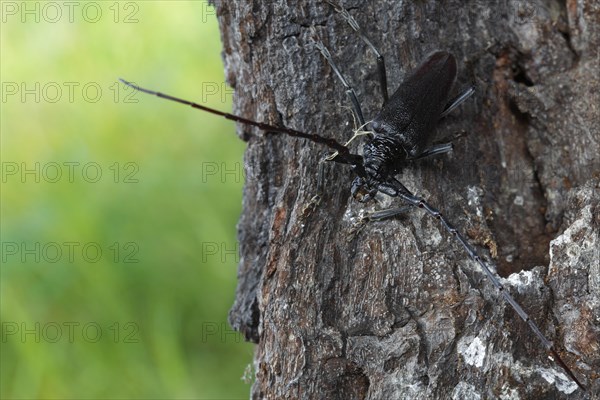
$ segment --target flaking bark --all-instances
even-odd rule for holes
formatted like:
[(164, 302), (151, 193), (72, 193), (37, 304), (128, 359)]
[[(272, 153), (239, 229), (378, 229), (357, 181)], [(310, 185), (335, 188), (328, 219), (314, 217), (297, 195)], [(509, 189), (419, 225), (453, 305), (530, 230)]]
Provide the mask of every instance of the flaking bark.
[[(232, 325), (257, 344), (254, 362), (257, 377), (252, 388), (252, 398), (426, 399), (543, 398), (586, 398), (550, 359), (524, 322), (502, 300), (478, 268), (435, 220), (415, 209), (404, 218), (360, 225), (362, 213), (400, 203), (398, 199), (361, 204), (351, 199), (349, 167), (327, 164), (325, 170), (326, 185), (317, 202), (317, 166), (326, 149), (307, 141), (266, 134), (240, 125), (238, 132), (248, 144), (245, 159), (247, 174), (239, 233), (241, 253), (236, 300), (229, 315)], [(390, 91), (429, 53), (438, 49), (452, 52), (460, 63), (455, 92), (475, 82), (478, 93), (437, 127), (438, 138), (465, 130), (467, 135), (455, 141), (454, 153), (410, 165), (398, 178), (409, 188), (439, 208), (469, 239), (481, 254), (496, 265), (506, 285), (594, 396), (600, 392), (600, 219), (600, 81), (600, 12), (597, 0), (542, 1), (347, 1), (343, 2), (386, 58)], [(359, 95), (367, 120), (374, 116), (381, 104), (374, 56), (325, 1), (248, 1), (217, 2), (227, 80), (236, 90), (234, 112), (245, 117), (347, 140), (354, 126), (345, 92), (311, 41), (310, 26), (314, 26)]]

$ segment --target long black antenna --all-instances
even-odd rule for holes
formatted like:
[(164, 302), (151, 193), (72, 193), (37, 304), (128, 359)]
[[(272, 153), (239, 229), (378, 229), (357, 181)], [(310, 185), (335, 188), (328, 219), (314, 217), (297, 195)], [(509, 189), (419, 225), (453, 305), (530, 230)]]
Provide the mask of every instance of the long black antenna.
[(505, 301), (510, 304), (517, 314), (528, 324), (530, 328), (540, 340), (547, 351), (549, 356), (553, 357), (568, 375), (582, 390), (586, 390), (585, 386), (581, 383), (555, 350), (553, 343), (545, 337), (537, 325), (509, 293), (479, 255), (467, 241), (449, 221), (435, 208), (428, 203), (423, 199), (414, 195), (400, 182), (394, 179), (398, 192), (398, 196), (411, 205), (422, 209), (431, 216), (439, 220), (447, 231), (459, 241), (466, 251), (470, 258), (478, 263), (492, 283), (502, 295)]
[(317, 143), (325, 145), (339, 153), (333, 161), (344, 163), (356, 164), (356, 155), (350, 153), (348, 148), (334, 139), (323, 137), (319, 135), (304, 132), (285, 127), (280, 127), (247, 119), (239, 116), (224, 112), (193, 102), (155, 91), (143, 88), (129, 81), (119, 78), (122, 83), (138, 91), (176, 102), (207, 112), (218, 115), (230, 120), (248, 125), (257, 127), (265, 132), (276, 133), (282, 133), (294, 137), (304, 138)]
[[(411, 205), (425, 210), (430, 216), (439, 220), (447, 231), (459, 241), (471, 259), (476, 261), (495, 287), (499, 290), (504, 299), (529, 326), (542, 343), (548, 354), (552, 358), (560, 365), (567, 374), (582, 390), (586, 390), (585, 386), (579, 381), (554, 348), (554, 343), (547, 339), (536, 324), (510, 294), (465, 238), (458, 231), (441, 213), (422, 198), (415, 196), (399, 181), (394, 178), (392, 182), (397, 191), (396, 195)], [(267, 132), (282, 133), (290, 136), (303, 138), (325, 145), (340, 153), (330, 160), (361, 167), (356, 173), (362, 172), (362, 156), (350, 153), (348, 148), (331, 138), (326, 138), (316, 134), (311, 134), (284, 127), (279, 127), (260, 122), (253, 121), (248, 119), (214, 109), (206, 106), (140, 87), (130, 82), (120, 79), (122, 83), (136, 90), (190, 106), (197, 109), (221, 116), (233, 121), (257, 127)], [(404, 208), (396, 210), (385, 210), (376, 214), (388, 218)], [(467, 92), (460, 97), (468, 97), (471, 93)]]

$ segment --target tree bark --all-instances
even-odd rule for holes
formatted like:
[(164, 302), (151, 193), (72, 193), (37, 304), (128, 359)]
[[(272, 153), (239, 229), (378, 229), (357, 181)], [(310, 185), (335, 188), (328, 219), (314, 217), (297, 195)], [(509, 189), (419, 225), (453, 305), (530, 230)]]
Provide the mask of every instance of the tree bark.
[[(238, 133), (247, 143), (243, 212), (238, 227), (241, 252), (236, 299), (229, 316), (232, 326), (256, 344), (252, 398), (426, 399), (543, 398), (586, 398), (547, 356), (541, 344), (515, 312), (506, 305), (479, 268), (437, 221), (416, 208), (394, 220), (361, 224), (364, 213), (402, 203), (386, 197), (363, 205), (350, 197), (351, 170), (345, 165), (325, 164), (326, 186), (316, 202), (318, 164), (327, 149), (316, 144), (239, 125)], [(440, 210), (497, 269), (508, 289), (538, 325), (593, 396), (600, 392), (600, 129), (600, 7), (596, 0), (490, 1), (342, 1), (386, 59), (390, 91), (433, 50), (451, 51), (460, 63), (455, 93), (475, 82), (477, 94), (438, 125), (438, 138), (464, 130), (467, 136), (457, 139), (452, 153), (409, 165), (397, 178)], [(374, 55), (329, 4), (320, 0), (217, 2), (227, 80), (236, 91), (234, 112), (245, 117), (347, 141), (354, 127), (345, 91), (312, 42), (310, 29), (313, 25), (356, 91), (367, 120), (374, 117), (382, 103)]]

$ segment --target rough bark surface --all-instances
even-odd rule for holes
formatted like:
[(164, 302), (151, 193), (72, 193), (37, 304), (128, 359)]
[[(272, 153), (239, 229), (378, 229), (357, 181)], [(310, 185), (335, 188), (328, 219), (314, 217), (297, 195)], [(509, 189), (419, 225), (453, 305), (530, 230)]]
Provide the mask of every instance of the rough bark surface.
[[(249, 143), (245, 158), (247, 174), (239, 233), (241, 252), (237, 297), (229, 315), (232, 325), (257, 344), (254, 363), (256, 376), (252, 389), (252, 398), (426, 399), (545, 398), (592, 398), (600, 393), (600, 110), (600, 4), (597, 0), (491, 1), (448, 1), (346, 0), (342, 2), (386, 58), (390, 91), (429, 53), (439, 48), (454, 53), (460, 65), (455, 92), (475, 82), (478, 93), (437, 127), (438, 138), (462, 130), (469, 133), (456, 141), (453, 153), (410, 165), (398, 177), (407, 187), (439, 208), (496, 267), (508, 288), (588, 388), (584, 395), (547, 356), (542, 346), (457, 243), (435, 221), (420, 210), (412, 210), (404, 218), (360, 225), (360, 215), (401, 202), (387, 197), (364, 205), (350, 197), (351, 174), (347, 166), (326, 164), (326, 185), (319, 202), (315, 202), (318, 164), (326, 149), (307, 141), (263, 133), (244, 126), (238, 128), (240, 136)], [(373, 118), (381, 104), (374, 56), (327, 2), (315, 0), (249, 0), (216, 3), (222, 34), (227, 79), (236, 91), (234, 112), (246, 117), (346, 140), (354, 127), (344, 90), (311, 41), (310, 26), (314, 27), (356, 90), (367, 119)]]

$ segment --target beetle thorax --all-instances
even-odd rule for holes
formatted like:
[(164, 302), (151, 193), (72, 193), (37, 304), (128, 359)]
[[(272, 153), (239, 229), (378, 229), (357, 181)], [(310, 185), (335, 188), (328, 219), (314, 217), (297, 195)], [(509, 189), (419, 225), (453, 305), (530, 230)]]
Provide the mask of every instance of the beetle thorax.
[(363, 162), (365, 171), (369, 179), (374, 183), (380, 183), (385, 181), (397, 174), (399, 166), (406, 158), (406, 151), (393, 137), (385, 135), (378, 135), (364, 144), (363, 151)]

